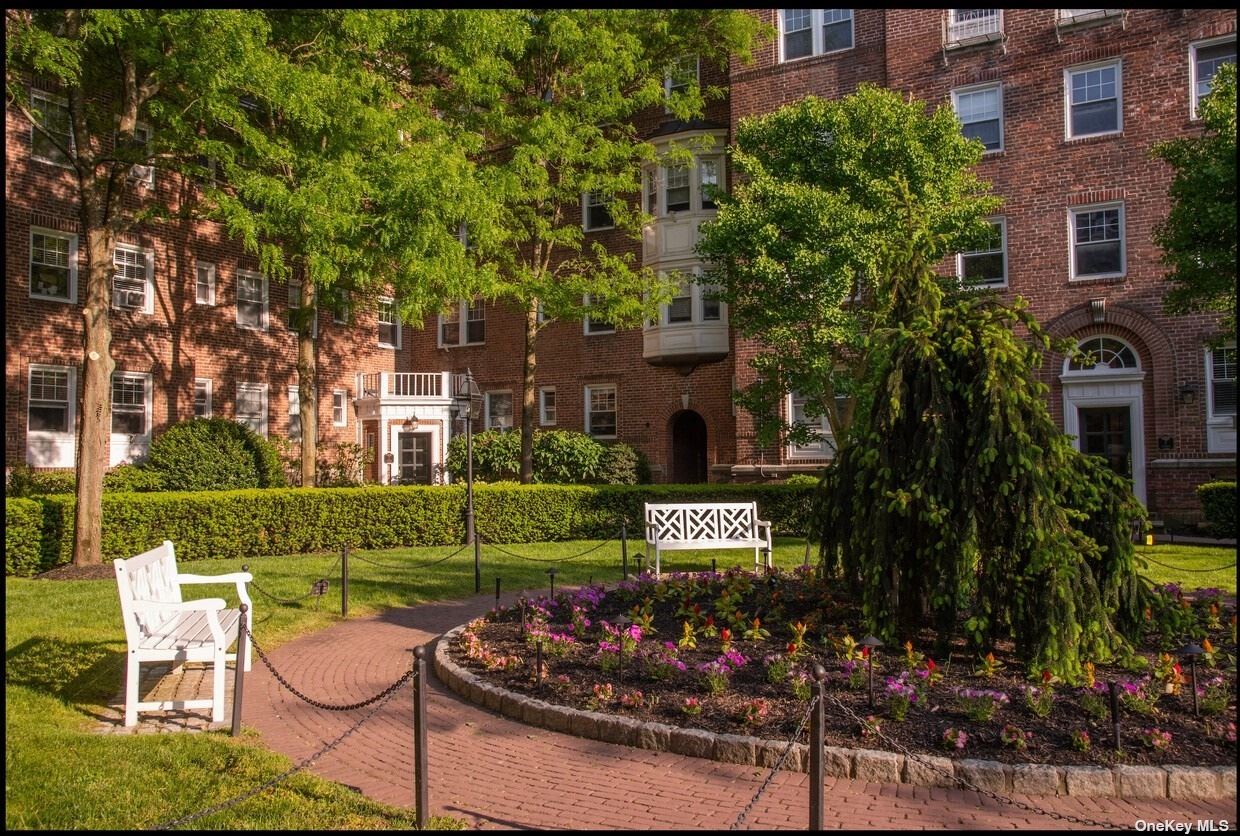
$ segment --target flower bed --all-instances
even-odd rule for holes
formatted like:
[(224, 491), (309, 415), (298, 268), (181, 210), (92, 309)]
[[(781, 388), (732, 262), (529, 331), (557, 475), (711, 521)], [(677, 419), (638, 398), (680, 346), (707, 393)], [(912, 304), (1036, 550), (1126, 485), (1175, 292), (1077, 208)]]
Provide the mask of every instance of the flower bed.
[[(978, 658), (958, 644), (946, 660), (936, 661), (918, 649), (931, 646), (933, 634), (913, 636), (903, 647), (870, 650), (855, 641), (858, 610), (840, 590), (813, 578), (807, 570), (756, 577), (739, 569), (723, 574), (670, 575), (659, 583), (647, 576), (607, 589), (595, 586), (528, 600), (470, 623), (449, 650), (457, 663), (505, 689), (568, 706), (709, 731), (787, 740), (804, 714), (812, 689), (811, 668), (818, 661), (828, 670), (827, 693), (846, 705), (856, 718), (830, 706), (826, 717), (828, 745), (889, 748), (879, 732), (916, 752), (1017, 763), (1222, 765), (1235, 763), (1235, 610), (1216, 595), (1183, 596), (1177, 589), (1163, 592), (1187, 636), (1195, 636), (1209, 652), (1197, 665), (1201, 718), (1194, 718), (1188, 668), (1156, 650), (1164, 616), (1151, 613), (1151, 644), (1138, 655), (1146, 667), (1136, 672), (1111, 665), (1091, 669), (1092, 681), (1061, 683), (1046, 675), (1027, 680), (1007, 647)], [(1113, 680), (1121, 684), (1123, 753), (1114, 753), (1106, 684)], [(542, 685), (534, 681), (538, 643), (542, 642)], [(873, 667), (875, 705), (869, 707), (867, 673)]]

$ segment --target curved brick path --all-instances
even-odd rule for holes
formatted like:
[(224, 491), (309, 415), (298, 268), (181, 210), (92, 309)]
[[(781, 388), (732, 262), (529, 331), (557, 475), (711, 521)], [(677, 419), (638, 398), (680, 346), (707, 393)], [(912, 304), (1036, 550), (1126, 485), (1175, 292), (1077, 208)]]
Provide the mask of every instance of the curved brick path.
[[(527, 727), (460, 700), (435, 679), (432, 670), (428, 692), (430, 813), (457, 816), (485, 828), (727, 829), (765, 777), (767, 770), (609, 744)], [(288, 643), (271, 654), (272, 663), (294, 685), (311, 697), (334, 703), (354, 701), (380, 691), (407, 670), (412, 648), (486, 611), (494, 597), (480, 596), (470, 600), (429, 604), (347, 621)], [(827, 778), (826, 828), (1068, 828), (1065, 823), (994, 802), (973, 792)], [(353, 787), (376, 800), (406, 806), (412, 805), (412, 690), (405, 688), (339, 748), (311, 767), (316, 774)], [(306, 705), (280, 686), (257, 658), (247, 682), (244, 724), (260, 731), (267, 746), (300, 761), (356, 722), (358, 713), (323, 712)], [(1137, 821), (1224, 819), (1235, 828), (1237, 806), (1234, 800), (1190, 803), (1020, 796), (1050, 810), (1110, 820), (1130, 828)], [(745, 820), (746, 828), (805, 829), (808, 823), (806, 774), (781, 772)]]

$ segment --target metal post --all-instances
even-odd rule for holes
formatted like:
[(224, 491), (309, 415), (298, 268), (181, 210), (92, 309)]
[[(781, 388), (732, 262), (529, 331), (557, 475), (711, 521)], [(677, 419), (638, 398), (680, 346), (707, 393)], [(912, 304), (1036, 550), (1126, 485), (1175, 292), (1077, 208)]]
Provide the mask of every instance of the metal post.
[(542, 680), (543, 658), (543, 642), (541, 636), (536, 643), (536, 667), (535, 676), (537, 689), (541, 692)]
[(500, 604), (501, 590), (501, 581), (500, 577), (495, 577), (495, 607), (498, 612)]
[(867, 663), (868, 691), (868, 704), (870, 709), (873, 709), (875, 705), (874, 700), (873, 677), (873, 669), (872, 664), (873, 650), (871, 649), (869, 654), (866, 655)]
[(250, 607), (244, 603), (240, 603), (240, 617), (238, 623), (238, 638), (232, 711), (232, 718), (231, 737), (238, 737), (241, 732), (241, 720), (244, 684), (245, 662), (248, 650), (249, 636), (247, 625), (247, 613)]
[(825, 695), (825, 685), (826, 669), (820, 664), (815, 664), (813, 671), (815, 686), (816, 701), (811, 711), (809, 753), (809, 780), (810, 786), (809, 809), (809, 830), (823, 831), (825, 802), (824, 793)]
[(526, 603), (523, 597), (520, 601), (520, 636), (523, 641), (525, 639), (526, 631)]
[(1197, 690), (1197, 678), (1196, 655), (1190, 655), (1190, 663), (1192, 682), (1192, 693), (1194, 714), (1195, 718), (1200, 716), (1199, 707), (1199, 700)]
[(472, 422), (472, 412), (474, 383), (471, 370), (467, 369), (466, 376), (466, 386), (468, 398), (468, 410), (466, 414), (467, 452), (467, 469), (466, 540), (474, 546), (475, 594), (480, 593), (481, 589), (480, 554), (480, 545), (476, 536), (475, 525), (473, 485)]
[(809, 558), (810, 552), (810, 541), (807, 536), (806, 541), (803, 563), (804, 566), (808, 566), (810, 562)]
[(627, 581), (628, 573), (627, 527), (626, 522), (622, 520), (621, 531), (622, 574), (622, 579)]
[(711, 560), (711, 570), (712, 574), (717, 573), (717, 562), (716, 558), (712, 557)]
[(1114, 681), (1109, 682), (1110, 708), (1114, 734), (1114, 747), (1116, 751), (1122, 751), (1118, 689), (1118, 684)]
[(416, 823), (419, 830), (425, 830), (428, 822), (428, 765), (425, 680), (426, 674), (425, 647), (419, 646), (413, 650), (415, 667), (414, 708), (415, 731), (414, 738), (414, 767)]
[(550, 594), (549, 596), (553, 605), (555, 596), (554, 593), (555, 576), (557, 573), (554, 567), (547, 570), (550, 580)]
[(348, 594), (349, 572), (348, 567), (349, 549), (347, 545), (342, 549), (341, 564), (341, 612), (342, 618), (348, 618)]

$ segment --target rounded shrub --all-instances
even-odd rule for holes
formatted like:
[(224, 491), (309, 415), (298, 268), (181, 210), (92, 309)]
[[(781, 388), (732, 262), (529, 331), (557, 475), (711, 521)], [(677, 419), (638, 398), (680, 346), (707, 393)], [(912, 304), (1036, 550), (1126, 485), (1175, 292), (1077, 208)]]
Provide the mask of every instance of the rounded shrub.
[(650, 470), (648, 461), (644, 455), (626, 443), (615, 443), (603, 447), (597, 475), (595, 481), (601, 484), (646, 484), (650, 482)]
[(152, 442), (146, 464), (146, 470), (159, 474), (164, 489), (175, 491), (222, 490), (249, 488), (284, 487), (285, 480), (278, 453), (272, 445), (245, 426), (226, 418), (194, 419), (174, 424)]
[(110, 471), (104, 476), (103, 485), (105, 490), (114, 491), (147, 492), (164, 490), (164, 479), (162, 474), (141, 465), (133, 464), (123, 464)]
[(57, 494), (73, 494), (77, 486), (74, 471), (35, 471), (24, 463), (13, 466), (9, 473), (6, 488), (6, 496), (16, 498)]
[(1203, 484), (1197, 487), (1196, 491), (1201, 502), (1206, 519), (1209, 523), (1213, 534), (1218, 537), (1229, 538), (1236, 536), (1236, 481), (1216, 481)]
[(555, 431), (535, 431), (533, 445), (533, 465), (535, 482), (544, 483), (579, 484), (596, 480), (606, 449), (586, 434), (579, 432), (556, 430)]

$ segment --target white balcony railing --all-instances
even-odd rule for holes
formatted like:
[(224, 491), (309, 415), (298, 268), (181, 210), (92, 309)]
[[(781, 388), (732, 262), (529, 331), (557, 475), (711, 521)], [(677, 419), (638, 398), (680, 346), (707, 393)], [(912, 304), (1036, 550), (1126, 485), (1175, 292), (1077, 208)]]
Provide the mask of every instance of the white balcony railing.
[(447, 379), (449, 372), (410, 373), (380, 372), (380, 373), (358, 374), (358, 389), (360, 398), (399, 398), (440, 399), (451, 397), (451, 385)]
[(947, 16), (944, 40), (946, 46), (960, 46), (968, 44), (997, 40), (1002, 37), (1002, 9), (950, 9)]

